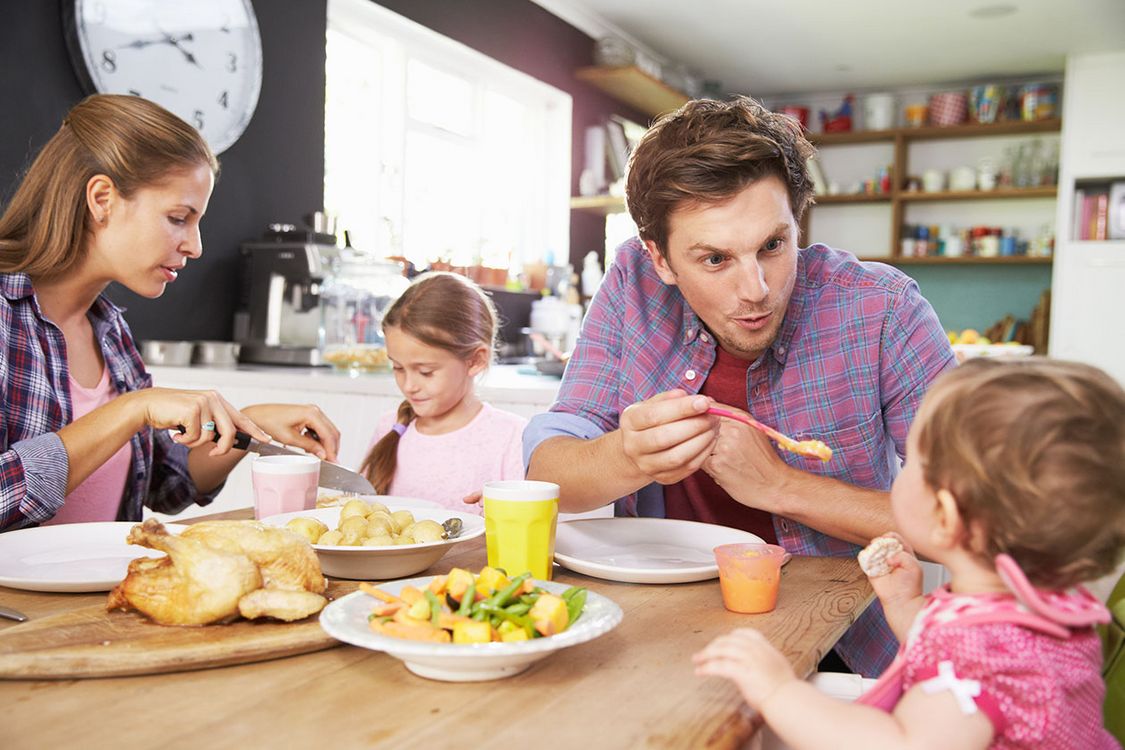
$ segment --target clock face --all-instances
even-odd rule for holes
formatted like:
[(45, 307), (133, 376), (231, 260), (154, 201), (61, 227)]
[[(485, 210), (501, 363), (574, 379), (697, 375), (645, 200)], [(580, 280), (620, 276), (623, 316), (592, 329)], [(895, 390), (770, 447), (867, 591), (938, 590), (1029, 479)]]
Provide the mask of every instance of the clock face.
[(258, 27), (250, 0), (73, 0), (73, 11), (64, 3), (69, 47), (80, 77), (90, 91), (141, 96), (162, 105), (199, 129), (215, 153), (220, 153), (235, 142), (247, 126), (256, 106), (261, 84), (262, 56)]

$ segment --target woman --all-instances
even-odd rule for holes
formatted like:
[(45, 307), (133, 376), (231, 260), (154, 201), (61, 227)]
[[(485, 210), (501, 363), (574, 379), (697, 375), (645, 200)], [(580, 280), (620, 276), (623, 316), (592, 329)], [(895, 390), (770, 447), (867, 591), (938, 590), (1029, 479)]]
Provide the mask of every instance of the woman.
[(0, 220), (0, 531), (34, 524), (104, 520), (140, 520), (143, 506), (168, 514), (211, 501), (244, 452), (231, 449), (236, 430), (303, 448), (329, 461), (335, 458), (339, 432), (316, 406), (258, 405), (239, 412), (215, 392), (153, 388), (122, 314), (102, 293), (114, 281), (147, 298), (158, 298), (187, 263), (201, 256), (200, 228), (219, 165), (197, 130), (157, 105), (139, 97), (94, 95), (76, 105), (34, 161)]

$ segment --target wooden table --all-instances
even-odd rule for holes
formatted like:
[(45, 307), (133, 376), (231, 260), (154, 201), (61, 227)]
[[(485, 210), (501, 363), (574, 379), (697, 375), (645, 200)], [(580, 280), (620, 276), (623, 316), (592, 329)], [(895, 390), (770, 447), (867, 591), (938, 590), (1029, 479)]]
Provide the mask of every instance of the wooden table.
[[(322, 750), (363, 747), (425, 748), (478, 747), (513, 750), (525, 748), (736, 748), (756, 731), (759, 721), (728, 681), (695, 678), (690, 656), (713, 638), (736, 627), (758, 627), (787, 655), (799, 675), (806, 676), (874, 597), (854, 558), (794, 558), (785, 566), (777, 610), (765, 615), (737, 615), (723, 609), (717, 581), (668, 585), (623, 584), (590, 578), (556, 567), (556, 580), (581, 585), (611, 598), (625, 611), (624, 620), (615, 630), (590, 642), (562, 650), (514, 677), (485, 683), (442, 683), (410, 674), (400, 661), (381, 653), (348, 646), (263, 663), (151, 676), (55, 681), (0, 681), (0, 705), (6, 708), (2, 745), (9, 750), (69, 746), (131, 748), (315, 748)], [(35, 618), (103, 601), (105, 594), (48, 594), (0, 588), (0, 601)], [(456, 547), (427, 573), (444, 573), (455, 565), (475, 570), (486, 562), (482, 539)]]

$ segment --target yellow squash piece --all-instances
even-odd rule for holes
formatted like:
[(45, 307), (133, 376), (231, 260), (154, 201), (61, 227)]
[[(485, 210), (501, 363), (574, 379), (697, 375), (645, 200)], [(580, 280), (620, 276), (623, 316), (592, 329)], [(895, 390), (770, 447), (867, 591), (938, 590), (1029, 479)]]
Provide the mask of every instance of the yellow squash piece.
[(546, 636), (554, 635), (566, 629), (569, 619), (566, 602), (560, 597), (550, 594), (542, 594), (531, 608), (529, 615), (535, 628), (541, 635)]
[(480, 643), (489, 643), (492, 639), (492, 630), (490, 625), (486, 622), (480, 622), (473, 620), (457, 621), (453, 627), (453, 643), (457, 644)]

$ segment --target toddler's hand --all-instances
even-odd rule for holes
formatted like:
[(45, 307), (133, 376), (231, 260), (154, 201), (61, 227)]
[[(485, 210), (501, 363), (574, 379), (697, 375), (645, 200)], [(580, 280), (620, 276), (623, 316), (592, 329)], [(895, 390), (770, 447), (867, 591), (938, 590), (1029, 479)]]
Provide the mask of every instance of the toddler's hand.
[(475, 504), (480, 502), (482, 498), (482, 492), (476, 492), (466, 496), (462, 500), (463, 503), (468, 504)]
[(893, 531), (881, 536), (897, 540), (902, 546), (902, 550), (888, 556), (885, 561), (890, 570), (886, 574), (871, 576), (869, 580), (876, 594), (884, 604), (906, 601), (921, 596), (923, 581), (923, 571), (911, 548), (901, 536)]
[(744, 628), (719, 637), (694, 656), (695, 671), (698, 676), (716, 676), (731, 680), (738, 687), (747, 703), (757, 710), (766, 699), (786, 683), (797, 679), (787, 659), (757, 630)]

